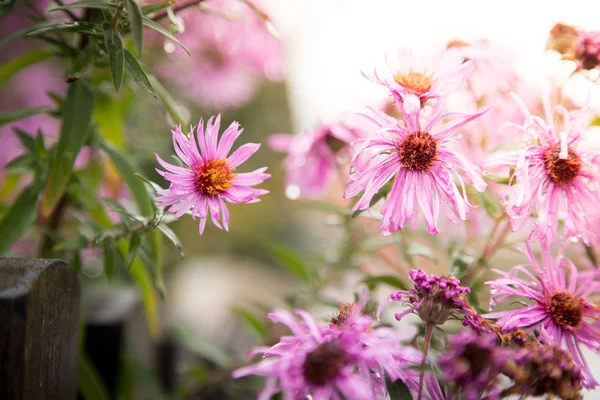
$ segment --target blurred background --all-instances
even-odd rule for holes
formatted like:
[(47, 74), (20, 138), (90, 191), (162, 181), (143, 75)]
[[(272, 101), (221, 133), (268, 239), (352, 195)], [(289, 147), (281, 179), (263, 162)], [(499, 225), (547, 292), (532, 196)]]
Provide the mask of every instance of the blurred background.
[[(325, 320), (336, 311), (332, 304), (351, 301), (359, 274), (345, 265), (344, 246), (354, 243), (338, 226), (337, 217), (310, 210), (305, 202), (286, 198), (282, 156), (266, 147), (266, 138), (275, 133), (292, 133), (315, 128), (319, 122), (387, 100), (387, 93), (361, 75), (384, 63), (384, 55), (403, 47), (428, 50), (456, 39), (468, 41), (485, 38), (507, 49), (513, 56), (516, 69), (540, 85), (562, 77), (561, 63), (544, 52), (550, 29), (558, 22), (599, 31), (600, 2), (587, 0), (559, 1), (526, 1), (508, 0), (501, 2), (464, 1), (342, 0), (263, 0), (258, 4), (264, 15), (257, 14), (243, 1), (236, 10), (225, 13), (220, 8), (188, 9), (170, 17), (168, 23), (192, 54), (191, 58), (169, 40), (157, 34), (142, 59), (148, 70), (154, 72), (174, 99), (174, 103), (184, 120), (194, 125), (218, 113), (223, 113), (222, 129), (235, 119), (245, 130), (236, 146), (248, 142), (264, 143), (259, 152), (246, 163), (244, 172), (268, 165), (272, 177), (262, 186), (271, 192), (259, 204), (242, 204), (231, 207), (231, 232), (220, 231), (209, 224), (203, 237), (198, 235), (198, 222), (186, 216), (171, 225), (181, 240), (186, 255), (182, 261), (175, 247), (168, 246), (166, 256), (167, 296), (161, 307), (163, 347), (149, 352), (150, 340), (145, 334), (143, 311), (136, 293), (128, 285), (108, 284), (101, 275), (102, 261), (92, 253), (84, 264), (88, 314), (99, 324), (126, 319), (127, 346), (136, 368), (145, 362), (159, 365), (161, 357), (176, 357), (176, 378), (168, 371), (148, 372), (160, 377), (163, 386), (178, 386), (184, 398), (252, 398), (250, 394), (221, 389), (228, 376), (209, 376), (201, 367), (206, 361), (219, 363), (231, 357), (241, 362), (246, 351), (266, 337), (277, 337), (277, 332), (258, 332), (252, 328), (252, 318), (240, 318), (240, 313), (250, 313), (264, 323), (264, 314), (293, 296), (297, 305), (305, 306), (312, 295), (298, 277), (297, 259), (317, 270), (326, 264), (334, 272), (317, 311)], [(172, 123), (159, 101), (150, 97), (123, 92), (98, 98), (101, 127), (109, 134), (122, 130), (124, 143), (149, 179), (164, 184), (155, 170), (154, 152), (167, 160), (173, 152), (170, 131)], [(26, 107), (45, 106), (50, 102), (47, 92), (65, 93), (60, 67), (49, 61), (30, 66), (6, 82), (0, 81), (0, 112)], [(24, 15), (30, 12), (24, 2), (0, 23), (0, 38), (4, 38), (28, 22)], [(18, 128), (34, 130), (42, 128), (49, 141), (56, 136), (57, 124), (45, 116), (22, 120)], [(573, 98), (590, 96), (593, 106), (600, 110), (600, 93), (597, 86), (571, 81)], [(1, 51), (0, 62), (5, 62), (17, 54), (41, 45), (18, 40)], [(404, 272), (374, 259), (358, 261), (360, 269), (391, 274)], [(188, 352), (170, 349), (172, 334), (201, 354), (202, 363)], [(8, 200), (15, 189), (15, 178), (3, 172), (1, 196)], [(428, 272), (447, 273), (448, 265), (442, 254), (438, 263), (421, 260)], [(14, 149), (17, 145), (4, 125), (0, 133), (3, 149)], [(21, 241), (14, 254), (29, 255), (37, 234), (33, 231), (30, 243)], [(500, 252), (495, 262), (513, 266), (519, 255)], [(364, 235), (377, 233), (378, 222), (360, 222), (359, 231)], [(152, 378), (147, 378), (142, 399), (157, 395)], [(332, 188), (330, 200), (337, 203), (343, 188)], [(11, 159), (11, 150), (0, 153), (2, 166)], [(32, 2), (40, 13), (50, 4)], [(595, 358), (592, 369), (600, 369), (600, 358)]]

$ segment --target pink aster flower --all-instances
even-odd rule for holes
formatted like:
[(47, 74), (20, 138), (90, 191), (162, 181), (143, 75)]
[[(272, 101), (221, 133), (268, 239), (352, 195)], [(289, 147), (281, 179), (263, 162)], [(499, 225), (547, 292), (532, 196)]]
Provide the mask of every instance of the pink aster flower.
[(250, 375), (260, 375), (268, 377), (263, 391), (259, 394), (259, 400), (267, 399), (281, 391), (285, 400), (303, 399), (309, 397), (315, 399), (383, 399), (387, 395), (384, 374), (388, 375), (392, 381), (401, 379), (414, 394), (418, 388), (418, 372), (409, 365), (421, 364), (422, 354), (416, 348), (399, 346), (398, 341), (407, 338), (415, 332), (400, 333), (387, 328), (371, 329), (372, 319), (368, 316), (360, 314), (364, 301), (360, 304), (346, 309), (333, 319), (331, 325), (318, 325), (306, 311), (298, 310), (294, 313), (302, 318), (298, 322), (291, 314), (283, 310), (276, 310), (268, 316), (273, 322), (282, 323), (288, 326), (294, 336), (284, 336), (274, 347), (259, 347), (250, 352), (249, 357), (262, 353), (264, 358), (257, 364), (240, 368), (233, 373), (234, 378)]
[(409, 50), (401, 48), (395, 58), (386, 57), (387, 69), (375, 70), (372, 77), (368, 78), (388, 88), (397, 102), (405, 112), (410, 114), (415, 113), (430, 99), (437, 99), (444, 98), (458, 89), (473, 68), (473, 62), (464, 62), (464, 58), (455, 52), (447, 51), (424, 57), (417, 57)]
[(516, 310), (497, 312), (484, 315), (488, 318), (499, 318), (497, 322), (506, 332), (515, 329), (539, 330), (549, 343), (568, 349), (576, 361), (582, 368), (585, 378), (584, 386), (591, 389), (597, 385), (585, 360), (581, 348), (582, 344), (596, 352), (600, 352), (598, 345), (600, 338), (600, 309), (586, 298), (599, 292), (600, 284), (595, 271), (579, 272), (573, 263), (565, 257), (554, 258), (547, 252), (542, 253), (541, 264), (536, 258), (528, 244), (526, 254), (528, 264), (515, 266), (510, 273), (495, 270), (502, 278), (487, 282), (491, 287), (492, 297), (490, 301), (492, 306), (512, 296), (517, 296), (531, 301), (533, 303)]
[[(467, 123), (482, 115), (485, 111), (470, 115), (450, 113), (441, 113), (442, 105), (439, 101), (424, 119), (420, 117), (421, 113), (405, 115), (403, 122), (376, 111), (358, 116), (371, 121), (375, 127), (370, 138), (357, 141), (357, 153), (352, 163), (355, 170), (351, 176), (352, 182), (344, 194), (344, 198), (351, 198), (365, 191), (353, 210), (363, 210), (368, 208), (374, 195), (393, 178), (395, 179), (388, 197), (382, 210), (383, 218), (380, 229), (384, 235), (404, 228), (408, 222), (412, 220), (412, 229), (416, 229), (419, 209), (423, 215), (429, 234), (438, 234), (438, 218), (442, 204), (446, 199), (452, 206), (453, 212), (462, 220), (468, 219), (471, 206), (467, 200), (465, 182), (472, 184), (476, 190), (482, 192), (487, 186), (481, 176), (479, 168), (474, 165), (464, 156), (449, 147), (450, 141), (459, 129)], [(449, 122), (440, 125), (441, 120), (451, 118)]]
[[(519, 127), (521, 131), (533, 136), (534, 143), (530, 143), (521, 150), (509, 151), (500, 153), (485, 163), (485, 169), (503, 165), (513, 168), (512, 182), (507, 191), (506, 212), (511, 218), (511, 227), (514, 232), (523, 228), (532, 213), (537, 212), (538, 216), (532, 227), (529, 239), (535, 241), (541, 241), (544, 250), (548, 250), (552, 244), (565, 239), (583, 240), (588, 245), (592, 235), (588, 221), (590, 211), (594, 209), (600, 198), (598, 160), (599, 150), (581, 140), (584, 127), (582, 110), (569, 112), (561, 106), (555, 107), (565, 124), (562, 130), (555, 124), (548, 98), (543, 98), (546, 121), (539, 117), (531, 114), (519, 98), (514, 96), (525, 116), (525, 122)], [(559, 221), (564, 221), (562, 228)]]
[(321, 123), (315, 130), (302, 132), (297, 134), (276, 134), (269, 137), (268, 144), (273, 150), (289, 153), (284, 162), (287, 173), (286, 178), (286, 191), (291, 198), (305, 197), (317, 197), (323, 194), (339, 166), (338, 153), (348, 147), (358, 136), (357, 131), (350, 129), (340, 121), (331, 123)]
[(187, 213), (200, 218), (199, 231), (202, 235), (209, 213), (213, 223), (220, 229), (220, 218), (226, 231), (228, 229), (230, 216), (225, 201), (232, 203), (254, 203), (259, 201), (258, 196), (268, 193), (268, 191), (251, 187), (261, 183), (271, 175), (264, 173), (266, 167), (247, 173), (233, 173), (237, 168), (259, 149), (260, 144), (248, 143), (241, 146), (229, 156), (228, 155), (234, 142), (242, 132), (237, 122), (233, 122), (223, 133), (219, 140), (218, 135), (221, 117), (209, 118), (205, 128), (201, 119), (196, 132), (192, 126), (189, 137), (182, 132), (179, 125), (172, 131), (174, 148), (178, 158), (186, 165), (182, 167), (169, 164), (156, 155), (157, 160), (166, 171), (157, 170), (170, 184), (168, 189), (159, 191), (159, 197), (155, 199), (161, 207), (167, 207), (178, 218)]

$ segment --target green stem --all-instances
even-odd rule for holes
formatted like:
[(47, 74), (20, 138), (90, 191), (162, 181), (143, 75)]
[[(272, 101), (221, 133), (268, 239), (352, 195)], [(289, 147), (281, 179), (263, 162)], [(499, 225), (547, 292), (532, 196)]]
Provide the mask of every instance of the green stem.
[[(427, 323), (425, 327), (424, 342), (424, 351), (422, 363), (422, 367), (426, 365), (429, 347), (431, 340), (434, 327), (431, 323)], [(422, 400), (423, 396), (424, 376), (425, 372), (423, 368), (420, 373), (419, 384), (418, 396), (418, 400)]]

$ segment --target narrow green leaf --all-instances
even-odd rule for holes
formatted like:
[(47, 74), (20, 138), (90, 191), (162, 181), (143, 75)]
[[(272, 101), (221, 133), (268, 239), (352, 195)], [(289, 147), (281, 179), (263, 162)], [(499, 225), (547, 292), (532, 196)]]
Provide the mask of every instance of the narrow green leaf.
[(36, 108), (32, 108), (22, 109), (11, 112), (5, 113), (0, 115), (0, 126), (16, 121), (30, 117), (36, 115), (43, 114), (47, 114), (53, 111), (53, 109), (45, 107), (38, 107)]
[(158, 98), (163, 104), (171, 117), (176, 124), (186, 125), (190, 121), (181, 114), (179, 106), (168, 92), (153, 75), (147, 75), (153, 87)]
[(104, 41), (108, 55), (109, 67), (115, 89), (118, 93), (123, 80), (124, 68), (124, 51), (123, 44), (120, 32), (108, 23), (104, 23)]
[(28, 30), (24, 37), (31, 37), (49, 33), (62, 32), (74, 32), (92, 36), (100, 36), (101, 32), (96, 24), (84, 21), (77, 21), (73, 22), (61, 22), (48, 25), (45, 23), (32, 28)]
[(126, 49), (125, 50), (124, 56), (125, 62), (125, 67), (128, 73), (132, 75), (136, 83), (143, 89), (148, 93), (155, 98), (158, 98), (147, 75), (133, 54)]
[(264, 323), (261, 321), (253, 314), (247, 310), (240, 308), (235, 307), (232, 311), (236, 314), (241, 321), (249, 330), (257, 335), (260, 340), (265, 340), (267, 332), (267, 329)]
[(50, 9), (48, 12), (54, 12), (62, 10), (70, 9), (85, 8), (93, 9), (116, 10), (118, 6), (114, 3), (107, 2), (102, 0), (82, 0), (84, 1), (79, 1)]
[(45, 50), (32, 50), (34, 51), (27, 52), (6, 62), (2, 65), (0, 65), (0, 86), (16, 73), (29, 66), (45, 60), (52, 56), (52, 53)]
[(363, 281), (368, 287), (372, 289), (376, 288), (379, 284), (386, 284), (395, 288), (403, 290), (407, 290), (406, 286), (398, 277), (391, 275), (381, 275), (379, 276), (370, 276), (364, 279)]
[(141, 8), (143, 15), (147, 15), (155, 13), (163, 10), (168, 8), (174, 4), (175, 4), (176, 0), (168, 0), (163, 2), (154, 4), (145, 5)]
[(136, 256), (129, 271), (130, 275), (134, 281), (142, 297), (149, 331), (152, 337), (156, 339), (159, 337), (160, 333), (158, 299), (157, 292), (154, 285), (150, 271), (146, 268), (140, 258)]
[(181, 258), (183, 259), (184, 255), (184, 253), (182, 248), (182, 244), (174, 231), (164, 223), (160, 223), (162, 224), (157, 225), (157, 227), (175, 246), (178, 250)]
[(72, 81), (80, 78), (83, 74), (90, 66), (94, 61), (97, 54), (96, 51), (96, 47), (90, 44), (82, 50), (74, 61), (71, 67), (69, 72), (69, 76), (68, 80)]
[(300, 257), (292, 251), (279, 243), (273, 242), (266, 242), (265, 247), (268, 252), (289, 272), (305, 281), (309, 280), (310, 273), (304, 263), (302, 262)]
[(106, 241), (104, 243), (104, 270), (106, 277), (110, 280), (112, 280), (114, 276), (115, 266), (115, 250), (113, 246), (110, 242)]
[(134, 233), (130, 238), (129, 242), (127, 258), (125, 268), (129, 269), (133, 262), (137, 254), (137, 252), (141, 244), (141, 236), (138, 234)]
[(191, 350), (199, 354), (210, 361), (221, 367), (227, 367), (230, 363), (230, 358), (224, 351), (214, 344), (209, 342), (188, 328), (181, 326), (174, 326), (171, 330), (174, 337)]
[(77, 375), (77, 387), (85, 400), (110, 400), (110, 397), (106, 388), (100, 376), (92, 364), (85, 355), (80, 353), (78, 358)]
[(36, 153), (36, 139), (35, 139), (29, 134), (19, 129), (14, 129), (14, 132), (23, 147), (31, 153), (34, 154)]
[(90, 127), (94, 100), (93, 94), (89, 87), (81, 82), (75, 82), (69, 86), (67, 98), (62, 110), (62, 126), (51, 164), (49, 176), (40, 211), (43, 218), (48, 217), (58, 202), (65, 190), (72, 173), (74, 162), (81, 148), (85, 142)]
[(6, 212), (5, 211), (0, 222), (0, 255), (4, 255), (11, 247), (25, 232), (34, 222), (36, 218), (38, 204), (44, 187), (44, 181), (40, 179), (22, 191)]
[(126, 0), (125, 3), (130, 24), (131, 28), (134, 45), (136, 49), (138, 56), (142, 56), (143, 42), (143, 24), (142, 19), (143, 17), (142, 12), (138, 4), (133, 0)]
[(143, 24), (152, 29), (162, 34), (174, 42), (182, 48), (187, 54), (191, 56), (191, 54), (187, 48), (174, 36), (162, 26), (148, 17), (144, 16), (143, 19)]

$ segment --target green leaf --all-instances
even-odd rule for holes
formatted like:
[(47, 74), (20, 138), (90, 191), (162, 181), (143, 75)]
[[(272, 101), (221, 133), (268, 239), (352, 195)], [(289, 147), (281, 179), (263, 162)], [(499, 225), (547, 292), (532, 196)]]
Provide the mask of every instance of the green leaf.
[(6, 62), (2, 65), (0, 65), (0, 86), (16, 73), (27, 67), (37, 63), (45, 60), (52, 56), (52, 53), (45, 50), (32, 50), (34, 51), (27, 52)]
[(141, 8), (143, 15), (147, 15), (155, 13), (163, 10), (168, 8), (174, 4), (175, 4), (176, 0), (168, 0), (163, 2), (154, 4), (145, 5)]
[(143, 19), (143, 24), (152, 29), (162, 34), (174, 42), (182, 48), (187, 54), (191, 56), (191, 54), (187, 48), (174, 36), (162, 26), (148, 17), (144, 16)]
[(114, 3), (107, 2), (102, 0), (82, 0), (84, 1), (79, 1), (50, 9), (48, 12), (54, 12), (62, 10), (70, 9), (85, 8), (93, 9), (116, 10), (118, 6)]
[(459, 248), (455, 248), (451, 250), (450, 259), (450, 263), (449, 274), (459, 279), (461, 279), (468, 272), (470, 268), (477, 260), (475, 256), (466, 253)]
[[(160, 334), (158, 299), (157, 293), (153, 283), (151, 274), (137, 256), (128, 272), (134, 281), (142, 297), (149, 331), (152, 337), (156, 339)], [(123, 242), (120, 247), (125, 254), (127, 244)]]
[(62, 32), (75, 32), (90, 36), (100, 36), (101, 32), (96, 24), (84, 21), (77, 21), (73, 22), (62, 22), (50, 24), (45, 23), (34, 27), (27, 31), (24, 37), (31, 37), (49, 33)]
[(135, 356), (131, 355), (129, 359), (133, 368), (132, 371), (134, 374), (137, 387), (142, 388), (143, 396), (144, 399), (153, 400), (163, 400), (169, 398), (162, 389), (160, 382), (158, 378), (148, 363)]
[(143, 24), (142, 19), (143, 17), (142, 12), (138, 4), (133, 0), (125, 0), (125, 3), (130, 24), (131, 28), (134, 45), (136, 49), (138, 56), (142, 56), (143, 44)]
[(75, 82), (69, 86), (67, 98), (62, 110), (62, 126), (51, 164), (48, 181), (41, 205), (41, 215), (45, 218), (49, 216), (58, 202), (65, 190), (72, 173), (74, 162), (87, 137), (91, 123), (92, 112), (94, 103), (94, 96), (89, 87), (81, 82)]
[(104, 271), (108, 279), (111, 280), (113, 279), (115, 268), (115, 250), (113, 246), (110, 242), (106, 241), (104, 243)]
[(5, 13), (9, 12), (13, 7), (15, 3), (16, 0), (0, 0), (0, 21), (1, 19)]
[(370, 289), (375, 289), (378, 285), (382, 284), (386, 284), (395, 288), (402, 290), (408, 290), (407, 286), (397, 277), (392, 275), (382, 275), (378, 276), (370, 276), (366, 278), (361, 282), (365, 283)]
[(94, 61), (97, 54), (96, 51), (96, 47), (90, 44), (82, 50), (74, 61), (70, 69), (68, 81), (73, 81), (79, 79), (83, 74), (90, 66)]
[(261, 321), (253, 314), (247, 310), (240, 308), (235, 307), (232, 311), (236, 314), (241, 321), (250, 331), (255, 333), (258, 337), (260, 339), (264, 341), (266, 339), (267, 331), (265, 324)]
[(269, 241), (265, 243), (265, 248), (280, 264), (283, 267), (289, 272), (301, 279), (305, 281), (309, 280), (310, 275), (309, 271), (299, 255), (295, 254), (292, 250), (276, 242)]
[(138, 234), (133, 233), (130, 238), (129, 242), (128, 251), (125, 267), (127, 269), (129, 269), (132, 264), (134, 259), (135, 259), (137, 252), (141, 244), (141, 236)]
[(151, 84), (154, 89), (156, 94), (167, 110), (167, 111), (175, 123), (185, 125), (189, 122), (180, 112), (180, 108), (179, 106), (168, 92), (153, 75), (148, 75)]
[(407, 254), (411, 256), (421, 256), (429, 259), (437, 263), (439, 259), (432, 249), (413, 240), (409, 244), (406, 250)]
[(486, 191), (482, 193), (477, 193), (477, 202), (484, 208), (488, 215), (495, 219), (500, 218), (502, 215), (504, 210), (499, 200), (489, 191)]
[(112, 27), (109, 23), (104, 23), (104, 41), (108, 55), (109, 69), (110, 69), (113, 82), (115, 89), (118, 93), (123, 80), (124, 70), (124, 51), (123, 44), (120, 32), (116, 29)]
[(175, 246), (178, 250), (181, 258), (183, 259), (184, 255), (183, 249), (182, 248), (182, 244), (174, 231), (164, 223), (162, 223), (157, 225), (157, 227)]
[(386, 376), (386, 384), (390, 398), (390, 400), (414, 400), (407, 386), (403, 381), (399, 379), (393, 382)]
[(36, 153), (36, 140), (32, 136), (25, 132), (19, 129), (14, 129), (14, 132), (23, 147), (31, 153), (34, 154)]
[(132, 75), (136, 83), (143, 89), (148, 93), (155, 98), (158, 98), (147, 75), (133, 54), (126, 49), (125, 50), (125, 67), (128, 73)]
[(0, 126), (10, 123), (36, 115), (43, 114), (47, 114), (53, 111), (53, 108), (41, 107), (36, 108), (32, 108), (22, 109), (6, 113), (0, 115)]
[(23, 190), (12, 204), (8, 210), (4, 212), (2, 219), (0, 221), (0, 255), (4, 255), (11, 247), (26, 231), (35, 221), (37, 212), (38, 205), (44, 187), (44, 183), (43, 179), (39, 179), (30, 186)]
[(111, 399), (105, 386), (100, 376), (92, 364), (85, 355), (80, 353), (78, 358), (77, 375), (77, 387), (85, 400), (109, 400)]
[(226, 367), (230, 365), (230, 358), (224, 351), (214, 344), (209, 342), (188, 328), (181, 326), (175, 326), (170, 329), (174, 337), (174, 338), (179, 340), (183, 344), (191, 350), (199, 354), (208, 360), (220, 367)]
[(94, 120), (102, 137), (117, 148), (125, 148), (124, 120), (127, 107), (126, 99), (118, 99), (113, 96), (109, 96), (101, 94), (97, 96), (96, 103), (94, 110)]

